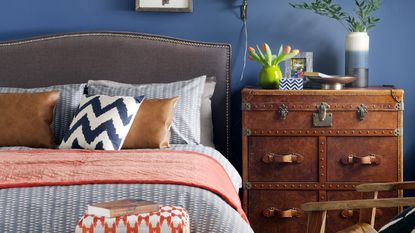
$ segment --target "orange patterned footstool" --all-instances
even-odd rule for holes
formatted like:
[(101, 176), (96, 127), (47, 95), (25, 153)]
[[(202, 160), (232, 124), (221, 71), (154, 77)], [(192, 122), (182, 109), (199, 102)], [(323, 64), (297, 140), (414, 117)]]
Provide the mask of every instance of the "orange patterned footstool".
[(190, 228), (189, 215), (185, 209), (181, 207), (169, 206), (162, 206), (160, 211), (143, 214), (124, 216), (113, 218), (99, 217), (92, 215), (84, 215), (76, 226), (75, 233), (116, 233), (120, 232), (131, 233), (151, 233), (155, 232), (162, 233), (190, 233)]

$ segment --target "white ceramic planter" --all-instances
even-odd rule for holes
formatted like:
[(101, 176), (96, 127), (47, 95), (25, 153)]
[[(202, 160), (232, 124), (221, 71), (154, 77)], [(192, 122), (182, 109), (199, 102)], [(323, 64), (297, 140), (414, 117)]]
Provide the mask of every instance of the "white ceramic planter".
[(352, 87), (368, 87), (369, 65), (369, 37), (367, 32), (352, 32), (347, 34), (346, 38), (345, 49), (345, 66), (346, 70), (345, 71), (346, 75), (352, 76), (356, 76), (357, 80), (352, 83)]

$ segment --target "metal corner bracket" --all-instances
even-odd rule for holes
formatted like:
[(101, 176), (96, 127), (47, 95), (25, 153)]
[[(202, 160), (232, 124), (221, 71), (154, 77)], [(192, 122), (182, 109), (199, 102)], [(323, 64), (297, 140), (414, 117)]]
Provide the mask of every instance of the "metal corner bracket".
[(402, 137), (403, 135), (403, 128), (397, 128), (399, 129), (395, 129), (394, 132), (394, 136), (398, 137)]
[(245, 129), (242, 129), (242, 135), (245, 136), (250, 136), (251, 134), (251, 130), (247, 128), (243, 128)]
[(245, 182), (243, 186), (245, 188), (243, 189), (249, 190), (253, 187), (252, 186), (250, 182)]
[(399, 111), (403, 111), (404, 109), (404, 102), (400, 102), (402, 103), (396, 103), (395, 106), (395, 110)]
[(243, 111), (247, 111), (251, 110), (251, 104), (249, 103), (242, 103), (241, 106), (241, 110)]

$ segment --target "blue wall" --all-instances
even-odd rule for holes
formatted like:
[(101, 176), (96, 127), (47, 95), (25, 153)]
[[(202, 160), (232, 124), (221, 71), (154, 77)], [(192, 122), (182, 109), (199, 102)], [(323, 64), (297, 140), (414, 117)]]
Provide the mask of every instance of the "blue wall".
[[(233, 82), (232, 86), (233, 96), (233, 130), (235, 135), (240, 131), (239, 92), (240, 88), (246, 85), (256, 85), (256, 77), (260, 66), (248, 61), (246, 75), (244, 81), (239, 81), (243, 52), (243, 42), (240, 37), (242, 24), (239, 18), (239, 0), (194, 0), (194, 13), (139, 13), (134, 11), (134, 0), (15, 0), (9, 1), (3, 0), (0, 4), (0, 40), (18, 39), (30, 36), (62, 32), (101, 30), (131, 31), (161, 34), (188, 39), (230, 43), (233, 47)], [(414, 42), (415, 32), (413, 24), (415, 20), (415, 0), (385, 0), (382, 8), (378, 14), (382, 20), (376, 28), (370, 32), (371, 39), (370, 68), (370, 85), (393, 84), (406, 90), (406, 99), (404, 148), (405, 178), (415, 180), (415, 77), (410, 70), (415, 64), (414, 60), (415, 48)], [(344, 72), (344, 38), (347, 31), (337, 22), (306, 12), (292, 9), (286, 0), (249, 0), (249, 44), (252, 45), (266, 41), (275, 47), (282, 43), (289, 43), (305, 51), (313, 51), (315, 55), (314, 62), (314, 70), (334, 74)], [(240, 139), (235, 136), (233, 142), (235, 146), (233, 162), (238, 166), (240, 165), (239, 152)], [(351, 8), (353, 1), (347, 1), (347, 7)]]

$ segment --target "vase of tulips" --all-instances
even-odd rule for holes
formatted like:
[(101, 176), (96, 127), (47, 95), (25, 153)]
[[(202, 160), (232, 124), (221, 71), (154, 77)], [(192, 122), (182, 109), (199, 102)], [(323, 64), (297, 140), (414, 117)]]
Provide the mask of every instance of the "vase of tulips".
[(300, 51), (296, 49), (292, 50), (290, 46), (285, 46), (281, 45), (278, 54), (273, 54), (271, 48), (266, 42), (262, 44), (262, 52), (258, 45), (256, 50), (255, 48), (251, 47), (248, 48), (248, 59), (259, 62), (262, 66), (259, 75), (259, 87), (266, 89), (278, 89), (279, 87), (280, 80), (283, 76), (279, 65), (281, 62), (292, 58), (296, 56)]

